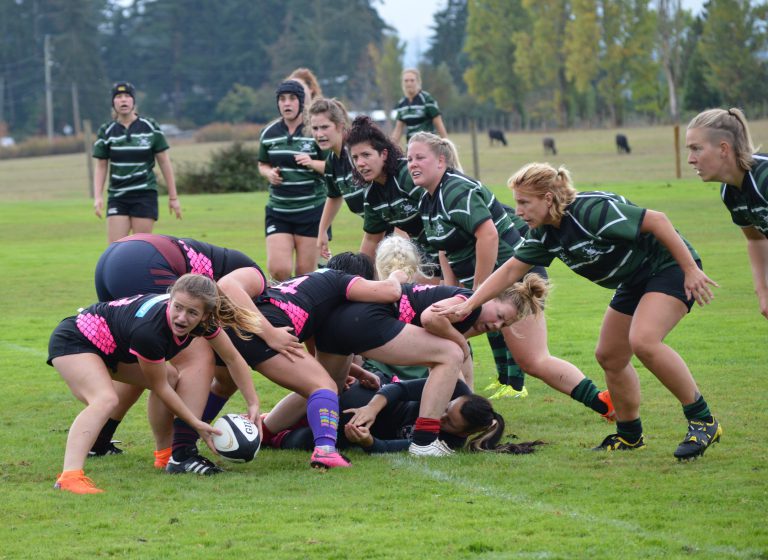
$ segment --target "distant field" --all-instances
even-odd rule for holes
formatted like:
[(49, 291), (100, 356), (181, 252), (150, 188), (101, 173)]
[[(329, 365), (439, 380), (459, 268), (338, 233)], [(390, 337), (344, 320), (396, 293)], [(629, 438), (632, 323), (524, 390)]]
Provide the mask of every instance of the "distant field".
[[(492, 186), (503, 186), (511, 173), (527, 162), (545, 160), (557, 165), (564, 164), (572, 171), (575, 180), (583, 189), (645, 181), (675, 181), (674, 136), (672, 127), (620, 128), (629, 139), (632, 150), (631, 156), (617, 156), (614, 141), (617, 130), (587, 130), (552, 132), (529, 132), (507, 133), (508, 147), (497, 146), (490, 148), (486, 133), (479, 133), (477, 139), (481, 181)], [(25, 158), (13, 160), (0, 160), (0, 200), (38, 200), (46, 198), (84, 197), (89, 194), (85, 153), (45, 158)], [(174, 164), (199, 164), (207, 161), (212, 151), (223, 148), (227, 143), (194, 144), (186, 142), (172, 146), (171, 155)], [(470, 135), (459, 134), (451, 137), (457, 143), (465, 172), (474, 174)], [(768, 120), (750, 123), (755, 142), (768, 138)], [(681, 126), (681, 162), (682, 178), (696, 178), (687, 163), (684, 148), (685, 127)], [(555, 138), (558, 151), (558, 156), (544, 155), (541, 140), (545, 135)]]
[[(624, 129), (634, 150), (630, 156), (616, 156), (612, 130), (553, 133), (560, 153), (546, 160), (570, 166), (579, 187), (614, 189), (639, 204), (664, 211), (702, 255), (706, 272), (721, 285), (711, 306), (695, 309), (667, 339), (683, 354), (725, 430), (722, 442), (695, 463), (678, 464), (671, 453), (686, 431), (679, 404), (648, 371), (638, 366), (643, 392), (643, 418), (648, 444), (643, 452), (604, 455), (588, 451), (614, 429), (589, 410), (528, 377), (529, 398), (495, 404), (520, 440), (541, 439), (549, 443), (533, 456), (463, 454), (446, 460), (418, 460), (405, 456), (369, 456), (352, 450), (353, 469), (325, 473), (309, 470), (307, 453), (263, 450), (252, 464), (227, 466), (228, 473), (211, 479), (166, 476), (151, 469), (152, 444), (142, 401), (118, 430), (127, 454), (89, 461), (87, 471), (107, 493), (83, 498), (51, 490), (61, 464), (67, 428), (81, 408), (54, 370), (45, 364), (48, 336), (61, 318), (94, 301), (93, 268), (105, 245), (105, 225), (93, 216), (87, 194), (84, 155), (0, 161), (0, 251), (3, 323), (0, 338), (0, 430), (0, 491), (3, 497), (0, 559), (164, 558), (375, 559), (721, 559), (767, 559), (768, 545), (765, 510), (768, 503), (768, 450), (760, 427), (765, 424), (767, 322), (758, 313), (742, 235), (730, 222), (714, 184), (702, 184), (684, 163), (682, 180), (675, 180), (670, 128)], [(601, 319), (611, 294), (555, 264), (551, 269), (554, 290), (547, 306), (551, 353), (575, 363), (602, 388), (605, 382), (593, 356)], [(157, 232), (194, 237), (242, 250), (264, 264), (264, 194), (184, 196), (184, 221), (170, 219), (163, 198)], [(482, 177), (505, 203), (512, 202), (505, 178), (527, 161), (543, 159), (540, 133), (508, 134), (509, 147), (488, 149), (486, 136), (480, 138)], [(334, 225), (333, 251), (358, 249), (361, 220), (343, 209)], [(477, 386), (480, 390), (496, 376), (486, 342), (474, 342)], [(173, 161), (204, 161), (218, 145), (173, 145)], [(269, 408), (286, 392), (254, 373), (264, 409)], [(471, 173), (468, 135), (457, 139), (465, 168)], [(755, 124), (756, 141), (768, 137), (768, 121)], [(237, 395), (224, 412), (240, 411), (243, 400)]]

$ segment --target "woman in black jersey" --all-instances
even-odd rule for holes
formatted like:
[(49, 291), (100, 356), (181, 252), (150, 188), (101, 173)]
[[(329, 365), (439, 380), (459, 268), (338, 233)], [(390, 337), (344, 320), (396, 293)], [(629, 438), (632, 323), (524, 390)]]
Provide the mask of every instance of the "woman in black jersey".
[[(109, 301), (138, 294), (162, 294), (180, 277), (187, 273), (201, 274), (215, 280), (224, 293), (239, 303), (257, 312), (250, 299), (261, 294), (266, 286), (266, 278), (260, 267), (249, 257), (240, 251), (214, 245), (194, 239), (155, 234), (135, 234), (111, 243), (100, 257), (95, 270), (95, 285), (99, 301)], [(112, 443), (112, 437), (125, 415), (142, 394), (144, 388), (114, 381), (118, 402), (90, 452), (94, 456), (118, 454), (123, 451)], [(288, 357), (297, 356), (301, 347), (297, 338), (286, 329), (277, 329), (264, 320), (259, 337)], [(213, 374), (212, 353), (206, 344), (195, 343), (175, 358), (170, 372), (175, 375), (177, 368), (197, 368), (196, 364), (211, 363), (208, 374), (208, 385)], [(192, 409), (201, 413), (206, 402), (195, 402), (194, 394), (200, 392), (195, 388), (188, 388), (188, 384), (205, 384), (203, 375), (188, 375), (178, 388)], [(167, 444), (155, 450), (155, 467), (164, 469), (170, 456), (171, 434), (169, 428), (167, 435)], [(151, 414), (164, 414), (164, 408), (153, 397), (149, 403)]]
[[(276, 327), (291, 326), (302, 343), (317, 335), (334, 309), (346, 301), (362, 301), (390, 303), (398, 300), (401, 294), (400, 273), (395, 273), (385, 281), (372, 281), (327, 268), (294, 278), (270, 288), (254, 302), (264, 317)], [(338, 386), (343, 384), (347, 370), (333, 377), (310, 354), (305, 354), (300, 367), (273, 350), (260, 339), (241, 340), (230, 334), (235, 346), (250, 366), (275, 383), (296, 392), (306, 399), (306, 414), (314, 435), (315, 446), (310, 463), (313, 467), (324, 468), (347, 467), (351, 464), (336, 451), (335, 444), (338, 419)], [(216, 380), (211, 390), (213, 396), (219, 399), (219, 410), (234, 392), (235, 388), (226, 370), (220, 367), (216, 371)], [(219, 411), (211, 411), (213, 415)]]
[(753, 144), (746, 118), (739, 108), (713, 109), (700, 113), (689, 123), (686, 138), (686, 145), (689, 151), (688, 163), (692, 165), (701, 179), (706, 182), (721, 182), (720, 196), (730, 214), (732, 222), (740, 228), (746, 240), (749, 259), (760, 312), (768, 320), (768, 154), (757, 153)]
[(518, 214), (528, 223), (531, 229), (513, 257), (496, 270), (467, 301), (439, 311), (448, 316), (463, 316), (520, 278), (534, 265), (547, 266), (558, 257), (572, 270), (599, 285), (616, 290), (605, 314), (595, 355), (604, 370), (616, 411), (617, 433), (607, 436), (595, 450), (634, 450), (645, 446), (640, 417), (640, 381), (631, 360), (634, 354), (679, 401), (688, 424), (687, 434), (673, 454), (677, 459), (690, 459), (702, 455), (709, 446), (720, 439), (722, 428), (711, 412), (684, 360), (677, 352), (665, 343), (665, 338), (690, 310), (694, 302), (704, 305), (712, 299), (711, 285), (718, 285), (703, 272), (698, 255), (663, 213), (638, 207), (620, 195), (608, 192), (578, 192), (572, 185), (570, 174), (564, 167), (557, 169), (546, 163), (532, 163), (523, 167), (509, 179), (508, 186), (513, 190)]
[(335, 99), (323, 99), (315, 99), (308, 110), (309, 125), (315, 140), (322, 150), (328, 153), (325, 163), (324, 172), (327, 195), (319, 227), (318, 246), (321, 257), (327, 259), (331, 258), (329, 246), (329, 230), (343, 203), (346, 203), (350, 211), (362, 217), (364, 213), (364, 190), (353, 178), (354, 165), (344, 140), (344, 134), (348, 127), (348, 115), (342, 103)]
[(359, 116), (354, 120), (345, 140), (355, 166), (355, 178), (364, 188), (364, 233), (360, 251), (374, 260), (377, 246), (389, 231), (396, 228), (406, 234), (416, 243), (428, 266), (434, 267), (435, 271), (439, 270), (436, 252), (431, 249), (425, 237), (423, 225), (418, 210), (419, 202), (424, 191), (413, 183), (401, 150), (368, 116)]
[(181, 277), (174, 285), (169, 294), (130, 297), (106, 303), (95, 304), (64, 320), (57, 326), (50, 338), (48, 364), (56, 368), (77, 398), (87, 405), (77, 417), (69, 430), (62, 474), (58, 477), (55, 488), (79, 494), (102, 493), (83, 472), (85, 459), (96, 438), (97, 431), (104, 423), (117, 400), (111, 381), (115, 379), (151, 389), (173, 413), (186, 421), (212, 448), (211, 436), (215, 432), (211, 426), (199, 420), (169, 384), (165, 363), (184, 349), (197, 337), (204, 337), (229, 368), (248, 404), (248, 416), (258, 422), (259, 400), (252, 382), (247, 364), (235, 349), (229, 337), (222, 336), (222, 327), (231, 327), (242, 337), (245, 331), (256, 333), (260, 331), (260, 321), (255, 314), (239, 308), (220, 292), (212, 280), (201, 275), (189, 274)]

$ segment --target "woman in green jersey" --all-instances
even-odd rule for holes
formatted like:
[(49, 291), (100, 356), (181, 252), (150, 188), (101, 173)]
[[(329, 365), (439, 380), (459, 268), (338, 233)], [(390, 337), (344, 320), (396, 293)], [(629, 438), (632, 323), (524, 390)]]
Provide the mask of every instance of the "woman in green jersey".
[(720, 440), (722, 428), (711, 412), (686, 364), (677, 352), (663, 342), (665, 337), (689, 311), (695, 300), (702, 306), (713, 298), (710, 285), (718, 285), (702, 271), (699, 257), (663, 213), (638, 207), (619, 195), (607, 192), (577, 192), (572, 185), (570, 174), (564, 167), (557, 169), (548, 164), (533, 163), (523, 167), (509, 179), (508, 186), (513, 190), (518, 213), (531, 228), (515, 255), (494, 272), (466, 302), (442, 309), (441, 313), (464, 315), (522, 277), (533, 265), (548, 266), (556, 256), (578, 274), (602, 286), (616, 290), (604, 318), (595, 357), (605, 371), (607, 384), (616, 410), (617, 433), (607, 436), (595, 450), (634, 450), (645, 446), (639, 413), (640, 389), (638, 376), (630, 360), (634, 354), (680, 402), (688, 422), (688, 433), (673, 454), (680, 460), (701, 456), (710, 444)]

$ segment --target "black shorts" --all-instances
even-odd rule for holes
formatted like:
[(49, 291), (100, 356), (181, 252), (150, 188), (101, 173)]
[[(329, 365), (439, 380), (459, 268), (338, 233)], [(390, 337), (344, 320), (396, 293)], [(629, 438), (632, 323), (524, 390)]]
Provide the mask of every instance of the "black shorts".
[(397, 319), (394, 305), (363, 303), (347, 303), (335, 309), (324, 322), (315, 336), (317, 349), (323, 352), (342, 355), (357, 354), (382, 346), (395, 338), (404, 329), (406, 324)]
[(173, 271), (171, 266), (158, 250), (149, 243), (137, 240), (111, 244), (102, 255), (97, 263), (95, 273), (95, 285), (98, 298), (101, 302), (114, 300), (139, 294), (164, 293), (178, 278), (177, 273)]
[[(690, 312), (695, 300), (686, 298), (684, 287), (684, 274), (681, 268), (676, 264), (663, 269), (640, 283), (630, 286), (623, 286), (617, 289), (609, 305), (610, 308), (627, 315), (633, 315), (643, 295), (650, 292), (659, 292), (677, 298), (685, 304)], [(698, 267), (703, 270), (701, 261), (696, 260)]]
[(107, 209), (106, 214), (107, 218), (114, 216), (126, 216), (138, 218), (148, 218), (157, 221), (159, 216), (158, 209), (158, 200), (156, 191), (146, 191), (139, 194), (128, 194), (115, 198), (109, 197), (107, 204)]
[[(324, 206), (318, 208), (296, 213), (291, 213), (279, 212), (267, 206), (265, 209), (265, 236), (280, 233), (284, 233), (307, 237), (317, 238), (319, 225)], [(328, 232), (329, 240), (333, 237), (330, 226)]]
[[(272, 349), (264, 340), (255, 334), (248, 340), (244, 340), (238, 337), (234, 331), (227, 329), (226, 332), (229, 336), (235, 347), (242, 356), (246, 362), (252, 369), (257, 370), (257, 365), (279, 354), (276, 350)], [(278, 328), (288, 326), (293, 328), (293, 324), (287, 314), (277, 307), (270, 303), (260, 303), (256, 306), (269, 323)], [(225, 366), (223, 360), (216, 354), (216, 366)]]
[(117, 370), (118, 361), (116, 355), (109, 356), (103, 353), (85, 338), (76, 326), (76, 317), (72, 316), (66, 318), (60, 322), (53, 332), (49, 340), (48, 355), (47, 364), (51, 365), (54, 358), (71, 355), (87, 353), (95, 354), (103, 360), (109, 370), (113, 372)]

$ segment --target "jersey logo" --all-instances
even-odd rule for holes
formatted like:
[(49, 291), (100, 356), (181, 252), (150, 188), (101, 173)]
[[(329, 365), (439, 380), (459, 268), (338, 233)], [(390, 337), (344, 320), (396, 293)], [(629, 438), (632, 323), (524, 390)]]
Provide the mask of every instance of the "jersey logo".
[(146, 314), (155, 304), (166, 301), (170, 298), (170, 294), (163, 294), (154, 297), (144, 303), (136, 312), (135, 317), (144, 317)]
[(303, 152), (311, 153), (312, 152), (314, 147), (313, 142), (307, 141), (301, 143), (300, 150)]
[(294, 278), (274, 286), (274, 288), (282, 293), (287, 294), (296, 294), (298, 286), (309, 278), (308, 276), (301, 276), (303, 277)]

